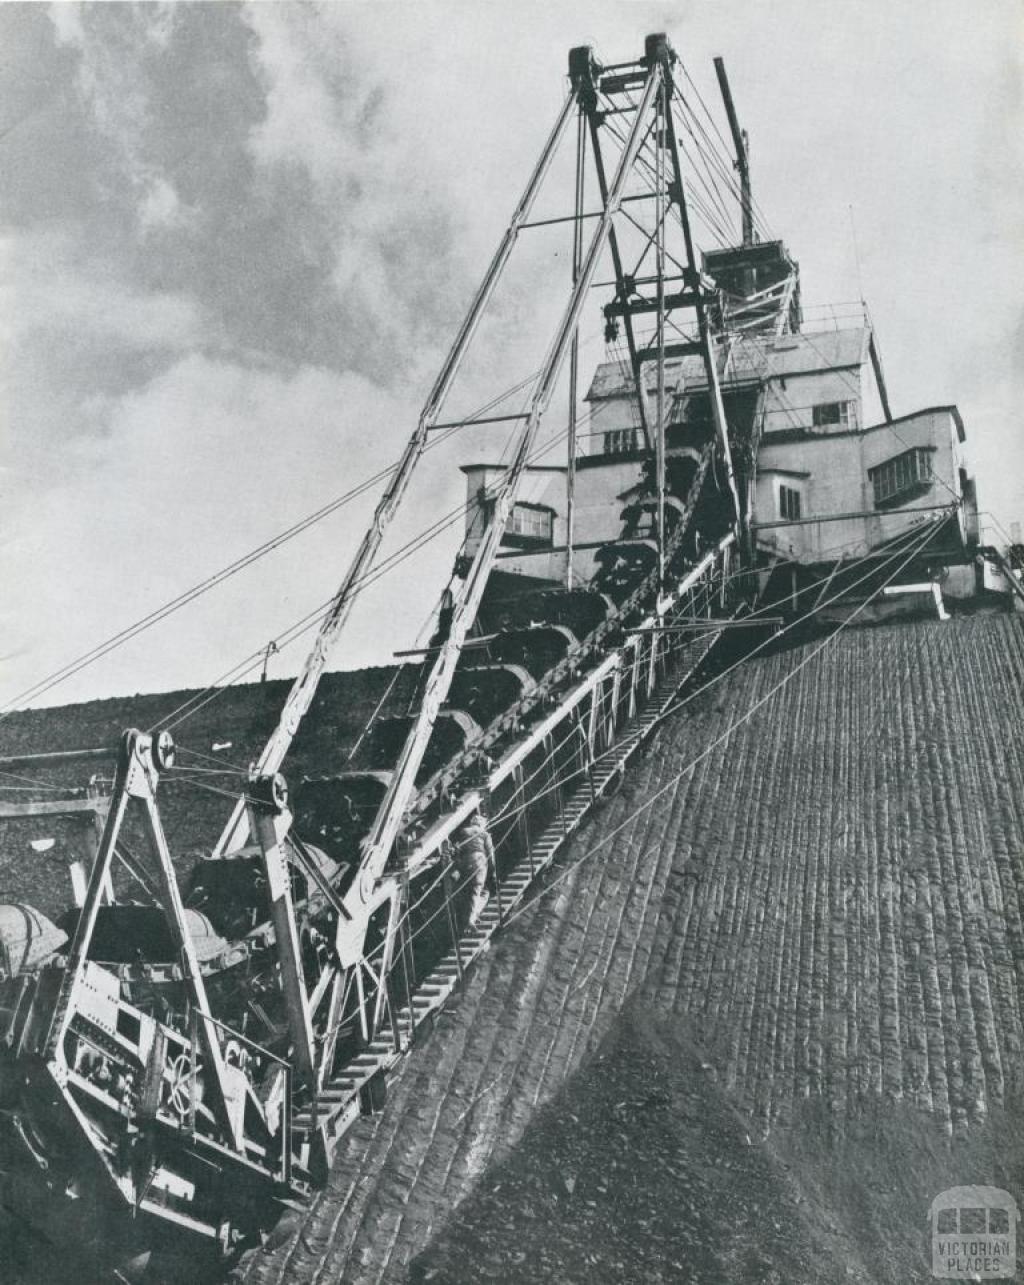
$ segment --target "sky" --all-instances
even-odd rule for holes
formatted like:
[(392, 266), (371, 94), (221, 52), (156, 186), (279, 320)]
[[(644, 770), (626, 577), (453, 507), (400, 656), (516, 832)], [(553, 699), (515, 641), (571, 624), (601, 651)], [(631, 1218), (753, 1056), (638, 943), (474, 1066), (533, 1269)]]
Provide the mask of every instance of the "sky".
[[(967, 449), (993, 540), (1024, 510), (1024, 8), (1018, 0), (884, 2), (516, 3), (446, 0), (366, 4), (0, 4), (0, 711), (29, 687), (396, 460), (566, 93), (566, 51), (590, 43), (607, 63), (640, 55), (646, 32), (665, 30), (725, 133), (711, 59), (724, 56), (741, 121), (749, 133), (754, 193), (770, 227), (799, 261), (805, 303), (869, 301), (896, 415), (955, 401), (967, 422)], [(373, 489), (209, 593), (29, 703), (53, 703), (214, 683), (326, 600), (340, 579), (377, 498)], [(526, 374), (565, 295), (567, 244), (547, 241), (498, 300), (453, 410), (470, 410)], [(458, 542), (455, 525), (361, 596), (334, 667), (385, 663), (427, 627)], [(465, 498), (458, 463), (499, 453), (506, 434), (478, 428), (428, 455), (384, 553), (395, 550)], [(309, 634), (269, 661), (275, 678), (296, 672)], [(586, 358), (602, 357), (597, 304), (583, 319)]]

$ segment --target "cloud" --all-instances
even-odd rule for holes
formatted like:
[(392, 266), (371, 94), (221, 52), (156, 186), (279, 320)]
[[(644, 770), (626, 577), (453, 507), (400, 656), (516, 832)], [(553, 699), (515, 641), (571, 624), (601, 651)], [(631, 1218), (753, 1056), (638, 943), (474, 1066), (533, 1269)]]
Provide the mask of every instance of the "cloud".
[[(0, 550), (0, 576), (5, 586), (0, 627), (14, 659), (6, 664), (0, 706), (28, 684), (221, 567), (394, 460), (393, 429), (409, 425), (412, 408), (357, 376), (307, 367), (285, 376), (195, 354), (184, 357), (145, 386), (111, 405), (107, 434), (89, 444), (90, 468), (39, 493)], [(212, 680), (227, 666), (265, 644), (332, 594), (381, 488), (373, 490), (125, 649), (54, 692), (50, 700), (68, 700), (102, 690), (122, 690), (128, 673), (133, 690)], [(390, 626), (400, 632), (420, 623), (439, 589), (432, 576), (402, 586), (385, 608)], [(391, 547), (434, 517), (434, 505), (447, 500), (443, 485), (429, 495), (419, 491)], [(379, 635), (381, 600), (367, 596), (370, 636)], [(309, 638), (287, 657), (296, 666)], [(458, 474), (448, 484), (460, 494)]]
[(54, 3), (49, 6), (49, 16), (58, 39), (61, 43), (82, 46), (85, 42), (85, 33), (83, 25), (80, 6), (75, 3)]
[(139, 220), (143, 231), (158, 228), (169, 228), (186, 224), (192, 216), (192, 212), (186, 210), (178, 194), (166, 178), (158, 174), (153, 174), (145, 186), (139, 209)]
[(371, 151), (364, 136), (361, 146), (353, 128), (366, 109), (367, 89), (361, 84), (344, 41), (333, 38), (316, 19), (313, 8), (285, 9), (275, 6), (254, 5), (245, 10), (245, 19), (257, 37), (255, 57), (265, 86), (266, 117), (253, 133), (250, 142), (254, 154), (264, 163), (303, 166), (320, 188), (328, 189), (347, 184), (358, 197), (361, 176), (371, 163)]
[(0, 311), (7, 343), (53, 343), (72, 335), (90, 335), (97, 344), (114, 344), (127, 349), (186, 349), (200, 344), (206, 336), (201, 311), (194, 300), (180, 293), (146, 291), (130, 281), (119, 279), (108, 262), (84, 259), (79, 246), (67, 235), (47, 231), (0, 235), (0, 264), (3, 270), (3, 282), (0, 286)]
[[(53, 229), (10, 231), (0, 237), (0, 450), (8, 465), (2, 479), (5, 531), (11, 533), (38, 511), (46, 493), (56, 487), (82, 484), (87, 475), (107, 465), (92, 447), (110, 433), (122, 399), (182, 356), (216, 337), (195, 300), (179, 292), (147, 290), (106, 258), (88, 258), (75, 234)], [(66, 500), (84, 525), (90, 521), (89, 511), (72, 495)]]
[[(334, 7), (255, 5), (245, 7), (245, 20), (255, 35), (253, 62), (265, 91), (265, 117), (251, 132), (248, 146), (271, 183), (308, 199), (319, 223), (328, 230), (330, 249), (329, 278), (352, 342), (345, 355), (364, 368), (370, 354), (379, 354), (372, 373), (382, 382), (393, 383), (396, 372), (421, 374), (420, 353), (436, 357), (439, 333), (451, 328), (465, 273), (454, 254), (458, 216), (445, 183), (445, 169), (437, 169), (437, 139), (424, 148), (419, 128), (392, 91), (403, 79), (389, 76), (378, 57), (364, 62), (347, 16)], [(401, 352), (401, 362), (379, 359), (388, 350)]]
[[(400, 379), (426, 388), (494, 252), (534, 164), (543, 133), (516, 127), (517, 103), (494, 92), (492, 59), (521, 19), (461, 4), (426, 6), (413, 11), (402, 5), (376, 7), (334, 4), (286, 6), (247, 4), (243, 16), (256, 37), (251, 56), (265, 94), (265, 114), (250, 132), (249, 150), (269, 182), (289, 187), (329, 233), (331, 285), (345, 320), (346, 356), (386, 385)], [(568, 232), (558, 260), (540, 233), (525, 239), (515, 267), (502, 283), (488, 335), (481, 334), (477, 349), (488, 347), (484, 374), (470, 398), (496, 392), (495, 370), (499, 360), (510, 384), (537, 364), (545, 342), (539, 311), (553, 270), (568, 280)], [(524, 66), (519, 98), (549, 128), (565, 96), (564, 76)], [(571, 145), (563, 156), (566, 190), (571, 192)], [(461, 107), (453, 111), (453, 84)]]
[(91, 111), (95, 125), (111, 144), (123, 175), (135, 195), (139, 224), (143, 230), (174, 227), (191, 217), (167, 177), (148, 157), (147, 134), (151, 120), (149, 96), (150, 63), (164, 55), (177, 21), (175, 4), (155, 3), (108, 12), (106, 6), (57, 3), (48, 8), (58, 42), (74, 48), (79, 55), (77, 78), (79, 90)]

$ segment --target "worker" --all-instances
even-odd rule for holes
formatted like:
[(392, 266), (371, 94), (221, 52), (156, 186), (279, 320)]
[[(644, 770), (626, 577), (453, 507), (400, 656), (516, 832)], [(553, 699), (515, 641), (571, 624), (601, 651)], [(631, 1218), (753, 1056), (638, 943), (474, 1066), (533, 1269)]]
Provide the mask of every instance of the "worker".
[(450, 583), (443, 592), (439, 608), (437, 625), (428, 645), (429, 650), (439, 649), (449, 640), (455, 609), (455, 595)]
[(455, 861), (460, 878), (468, 882), (472, 894), (472, 898), (468, 922), (470, 927), (474, 926), (490, 898), (488, 881), (494, 858), (494, 849), (484, 816), (478, 809), (472, 816), (465, 827), (462, 838), (456, 846)]

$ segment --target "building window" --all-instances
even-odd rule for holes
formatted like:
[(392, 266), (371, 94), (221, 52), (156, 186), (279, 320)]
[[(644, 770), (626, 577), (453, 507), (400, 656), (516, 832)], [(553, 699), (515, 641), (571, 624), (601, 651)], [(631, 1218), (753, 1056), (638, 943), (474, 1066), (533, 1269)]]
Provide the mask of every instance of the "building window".
[(627, 429), (604, 432), (604, 455), (622, 455), (631, 452), (635, 449), (635, 429)]
[(801, 495), (799, 490), (781, 484), (779, 498), (780, 517), (785, 520), (796, 521), (801, 518)]
[(845, 428), (850, 426), (852, 421), (852, 403), (848, 401), (818, 404), (812, 407), (812, 423), (815, 428)]
[(927, 490), (931, 481), (930, 448), (912, 448), (867, 471), (873, 487), (875, 508), (879, 508), (901, 503)]
[(551, 545), (553, 540), (553, 511), (545, 507), (540, 507), (524, 504), (516, 504), (511, 513), (501, 543), (515, 547)]

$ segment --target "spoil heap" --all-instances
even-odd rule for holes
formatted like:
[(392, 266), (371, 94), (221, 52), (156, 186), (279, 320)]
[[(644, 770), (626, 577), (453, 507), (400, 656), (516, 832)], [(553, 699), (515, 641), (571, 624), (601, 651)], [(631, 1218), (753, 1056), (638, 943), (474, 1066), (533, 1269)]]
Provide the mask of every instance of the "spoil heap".
[(870, 1281), (851, 1242), (829, 1230), (772, 1148), (754, 1145), (743, 1120), (720, 1091), (711, 1066), (674, 1023), (637, 1011), (619, 1018), (598, 1053), (540, 1113), (508, 1160), (490, 1173), (427, 1251), (413, 1264), (411, 1279), (436, 1285), (464, 1285), (472, 1281), (760, 1281), (788, 1285), (817, 1279), (822, 1262), (850, 1261), (852, 1281)]

